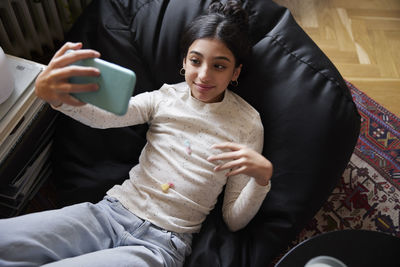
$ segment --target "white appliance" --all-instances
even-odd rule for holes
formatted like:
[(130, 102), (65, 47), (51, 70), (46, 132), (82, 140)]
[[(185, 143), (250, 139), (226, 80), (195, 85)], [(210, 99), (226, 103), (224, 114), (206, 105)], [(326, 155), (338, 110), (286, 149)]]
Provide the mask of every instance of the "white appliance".
[(10, 96), (13, 92), (15, 87), (14, 79), (6, 56), (5, 56), (4, 52), (0, 46), (0, 104), (6, 101)]

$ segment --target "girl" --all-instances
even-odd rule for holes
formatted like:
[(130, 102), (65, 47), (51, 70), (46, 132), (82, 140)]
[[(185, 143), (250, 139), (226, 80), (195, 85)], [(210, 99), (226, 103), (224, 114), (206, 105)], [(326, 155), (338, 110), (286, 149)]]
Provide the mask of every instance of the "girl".
[[(41, 73), (36, 82), (36, 94), (58, 110), (89, 126), (99, 128), (122, 127), (148, 122), (149, 126), (146, 145), (140, 155), (139, 162), (129, 173), (129, 178), (121, 185), (116, 185), (109, 190), (103, 200), (96, 204), (84, 203), (57, 210), (23, 216), (0, 221), (0, 266), (34, 266), (38, 265), (57, 266), (182, 266), (185, 258), (191, 251), (192, 234), (200, 231), (202, 223), (215, 204), (224, 187), (223, 217), (230, 230), (235, 231), (245, 227), (257, 212), (270, 188), (272, 164), (261, 155), (263, 140), (263, 129), (258, 112), (242, 99), (227, 88), (230, 83), (236, 84), (242, 68), (242, 62), (249, 50), (247, 14), (236, 1), (228, 1), (225, 5), (218, 3), (211, 4), (209, 14), (200, 17), (188, 26), (182, 37), (183, 65), (180, 73), (185, 76), (185, 82), (173, 85), (165, 85), (157, 91), (144, 93), (131, 98), (127, 114), (123, 116), (117, 116), (75, 99), (68, 93), (97, 90), (96, 84), (74, 85), (68, 83), (68, 77), (79, 75), (95, 76), (101, 74), (95, 69), (68, 65), (79, 59), (100, 56), (96, 51), (80, 49), (82, 44), (67, 43), (57, 52), (46, 70)], [(75, 53), (64, 54), (71, 48)]]

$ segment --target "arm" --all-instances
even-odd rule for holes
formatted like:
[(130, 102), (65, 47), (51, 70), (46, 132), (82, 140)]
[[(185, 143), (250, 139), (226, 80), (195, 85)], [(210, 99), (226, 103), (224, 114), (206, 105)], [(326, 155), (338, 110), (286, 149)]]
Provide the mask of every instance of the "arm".
[(127, 112), (124, 116), (119, 116), (99, 108), (90, 104), (76, 107), (64, 104), (58, 107), (53, 107), (56, 109), (82, 123), (91, 127), (103, 129), (130, 126), (144, 123), (150, 121), (153, 108), (153, 99), (154, 93), (145, 92), (134, 97), (131, 97)]
[(224, 198), (222, 211), (224, 220), (230, 230), (235, 231), (239, 230), (245, 227), (257, 213), (261, 206), (267, 194), (271, 188), (271, 184), (269, 183), (265, 186), (259, 185), (253, 178), (243, 175), (238, 175), (234, 177), (230, 177), (225, 189), (225, 193)]
[(225, 143), (212, 146), (219, 149), (228, 149), (229, 151), (208, 158), (209, 161), (224, 160), (224, 163), (215, 167), (214, 171), (220, 171), (230, 169), (232, 170), (226, 174), (229, 176), (226, 186), (223, 207), (223, 217), (230, 230), (235, 231), (245, 227), (258, 211), (266, 195), (269, 191), (271, 186), (270, 181), (273, 171), (272, 163), (260, 154), (262, 149), (263, 137), (262, 128), (261, 131), (253, 130), (249, 140), (253, 142), (248, 142), (248, 146), (232, 143)]
[[(102, 128), (121, 127), (143, 123), (148, 121), (151, 108), (150, 98), (145, 94), (139, 97), (131, 98), (129, 105), (127, 114), (124, 116), (117, 116), (96, 107), (92, 105), (86, 104), (73, 97), (70, 93), (95, 91), (99, 89), (97, 84), (72, 84), (68, 81), (71, 76), (97, 76), (101, 74), (97, 68), (69, 65), (76, 61), (88, 58), (99, 57), (100, 55), (97, 51), (86, 49), (82, 49), (82, 43), (71, 43), (67, 42), (55, 54), (48, 66), (38, 77), (35, 84), (35, 92), (38, 97), (48, 102), (52, 107), (77, 120), (89, 126), (96, 128)], [(72, 53), (64, 54), (68, 50), (76, 50)]]

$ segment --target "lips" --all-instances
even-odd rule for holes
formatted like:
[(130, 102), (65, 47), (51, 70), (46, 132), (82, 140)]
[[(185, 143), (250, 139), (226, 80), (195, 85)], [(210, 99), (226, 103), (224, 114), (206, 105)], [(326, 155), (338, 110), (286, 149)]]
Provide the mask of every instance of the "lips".
[(199, 89), (197, 90), (203, 91), (207, 91), (212, 89), (216, 86), (211, 85), (198, 83), (194, 83), (194, 85)]

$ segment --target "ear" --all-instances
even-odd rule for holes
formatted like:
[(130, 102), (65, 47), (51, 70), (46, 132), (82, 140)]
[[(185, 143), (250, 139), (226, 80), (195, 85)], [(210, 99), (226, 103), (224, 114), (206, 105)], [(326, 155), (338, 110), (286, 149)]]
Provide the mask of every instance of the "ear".
[(184, 57), (183, 60), (183, 67), (185, 70), (186, 64), (186, 57)]
[(242, 64), (239, 65), (239, 66), (234, 69), (234, 72), (231, 80), (234, 81), (236, 81), (238, 78), (241, 72), (242, 66)]

